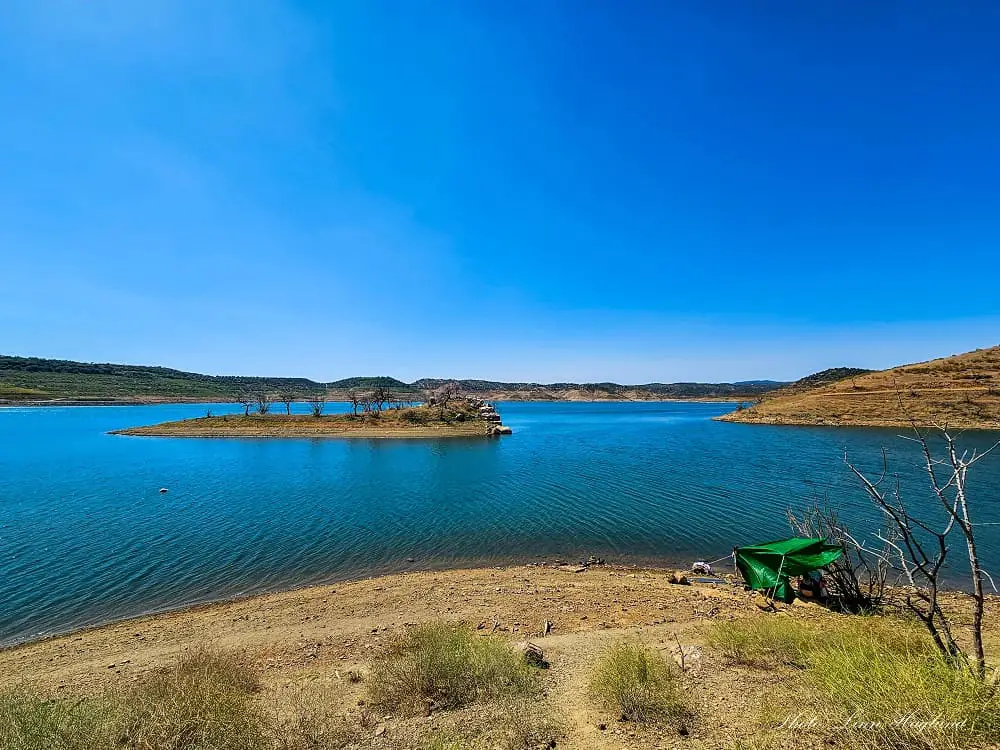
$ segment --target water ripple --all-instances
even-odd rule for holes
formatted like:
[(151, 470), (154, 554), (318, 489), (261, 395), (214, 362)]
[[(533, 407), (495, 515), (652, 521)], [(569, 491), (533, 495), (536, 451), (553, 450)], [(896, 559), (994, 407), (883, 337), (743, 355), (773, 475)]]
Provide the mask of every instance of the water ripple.
[[(106, 435), (109, 429), (203, 414), (204, 405), (98, 408), (0, 409), (0, 602), (0, 643), (185, 604), (405, 568), (600, 555), (617, 560), (685, 561), (723, 556), (733, 545), (788, 535), (784, 509), (828, 496), (851, 524), (869, 525), (878, 518), (841, 463), (842, 450), (875, 461), (884, 443), (904, 469), (913, 457), (891, 431), (769, 428), (715, 423), (709, 419), (727, 407), (709, 404), (503, 404), (500, 409), (516, 434), (501, 441), (251, 441), (132, 439)], [(986, 564), (1000, 569), (1000, 526), (986, 527), (981, 544)], [(1000, 463), (981, 464), (977, 487), (1000, 488)], [(983, 521), (1000, 521), (1000, 503), (982, 506)], [(920, 481), (905, 488), (919, 497)]]

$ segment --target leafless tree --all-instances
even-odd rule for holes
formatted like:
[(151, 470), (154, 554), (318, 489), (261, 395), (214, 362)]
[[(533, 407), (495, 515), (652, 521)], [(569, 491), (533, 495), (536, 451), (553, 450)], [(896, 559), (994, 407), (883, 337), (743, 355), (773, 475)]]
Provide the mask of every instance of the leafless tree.
[[(985, 580), (995, 587), (990, 576), (981, 566), (967, 490), (967, 475), (970, 468), (1000, 445), (1000, 440), (984, 451), (960, 449), (946, 427), (936, 427), (944, 444), (945, 459), (935, 457), (927, 435), (913, 424), (914, 437), (905, 437), (919, 445), (932, 492), (944, 514), (937, 524), (917, 518), (904, 502), (898, 476), (894, 476), (889, 488), (884, 490), (883, 484), (889, 475), (887, 456), (883, 448), (883, 468), (878, 479), (870, 479), (844, 457), (848, 466), (860, 480), (867, 493), (895, 529), (895, 536), (876, 535), (889, 549), (883, 558), (903, 574), (914, 590), (906, 596), (906, 605), (924, 624), (940, 651), (956, 666), (969, 666), (980, 679), (985, 678), (986, 668), (982, 629), (985, 604)], [(939, 603), (940, 576), (949, 551), (948, 539), (957, 530), (964, 540), (968, 554), (973, 603), (972, 644), (973, 653), (970, 661), (955, 639), (951, 622)]]
[(460, 389), (458, 384), (454, 382), (450, 382), (442, 385), (429, 393), (428, 402), (437, 406), (446, 407), (459, 393)]
[(255, 401), (258, 414), (265, 415), (269, 413), (272, 400), (271, 394), (269, 394), (265, 389), (260, 389), (255, 396)]
[(372, 392), (366, 392), (359, 393), (359, 402), (363, 413), (369, 413), (373, 411), (374, 405)]
[(307, 403), (309, 404), (312, 416), (317, 417), (321, 416), (323, 413), (326, 405), (325, 396), (321, 395), (314, 395), (307, 398)]
[(388, 388), (384, 386), (378, 386), (372, 391), (371, 398), (372, 407), (379, 413), (381, 412), (387, 402), (391, 400), (392, 396)]
[(240, 392), (237, 397), (237, 401), (245, 408), (245, 416), (249, 416), (250, 407), (255, 403), (255, 397), (248, 392)]
[(826, 538), (828, 543), (841, 545), (844, 554), (827, 568), (830, 591), (843, 609), (854, 612), (871, 612), (879, 610), (882, 606), (890, 565), (885, 561), (889, 548), (883, 547), (879, 554), (874, 554), (862, 548), (851, 535), (849, 529), (840, 519), (837, 513), (826, 502), (809, 505), (798, 515), (791, 509), (786, 510), (789, 523), (795, 533), (801, 536), (813, 538), (820, 537)]
[(286, 415), (290, 415), (291, 404), (293, 403), (295, 399), (293, 394), (288, 391), (283, 391), (279, 394), (278, 399), (279, 401), (284, 404), (286, 411)]
[(357, 416), (359, 406), (362, 402), (362, 398), (357, 389), (351, 388), (346, 393), (347, 398), (351, 402), (354, 416)]

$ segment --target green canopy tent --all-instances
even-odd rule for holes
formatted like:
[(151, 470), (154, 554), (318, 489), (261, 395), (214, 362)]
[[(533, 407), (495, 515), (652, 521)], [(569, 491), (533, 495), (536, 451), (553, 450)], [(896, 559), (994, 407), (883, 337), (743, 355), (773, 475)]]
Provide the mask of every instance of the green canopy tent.
[(752, 590), (773, 589), (773, 597), (786, 602), (791, 602), (794, 596), (789, 579), (824, 567), (834, 562), (844, 553), (841, 546), (827, 543), (826, 538), (791, 538), (742, 547), (734, 549), (735, 562), (744, 579)]

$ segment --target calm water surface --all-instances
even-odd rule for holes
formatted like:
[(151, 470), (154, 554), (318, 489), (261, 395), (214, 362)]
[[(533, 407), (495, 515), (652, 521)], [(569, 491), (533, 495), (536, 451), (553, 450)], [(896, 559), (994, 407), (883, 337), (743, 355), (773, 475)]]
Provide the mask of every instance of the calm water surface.
[[(499, 409), (516, 434), (500, 440), (250, 440), (143, 438), (106, 435), (107, 430), (205, 414), (206, 406), (0, 408), (0, 644), (184, 604), (387, 571), (598, 554), (616, 562), (687, 561), (720, 557), (736, 545), (789, 535), (784, 509), (828, 496), (858, 531), (878, 518), (841, 461), (845, 447), (862, 464), (876, 469), (880, 446), (889, 446), (893, 465), (914, 478), (903, 485), (913, 499), (926, 497), (912, 447), (890, 430), (765, 427), (712, 422), (711, 417), (729, 410), (731, 405), (671, 403), (505, 403)], [(980, 522), (1000, 524), (1000, 453), (978, 465), (974, 479)], [(984, 525), (980, 544), (987, 567), (1000, 572), (1000, 525)], [(988, 445), (989, 433), (968, 433), (968, 445)], [(213, 413), (234, 412), (234, 405), (212, 405)]]

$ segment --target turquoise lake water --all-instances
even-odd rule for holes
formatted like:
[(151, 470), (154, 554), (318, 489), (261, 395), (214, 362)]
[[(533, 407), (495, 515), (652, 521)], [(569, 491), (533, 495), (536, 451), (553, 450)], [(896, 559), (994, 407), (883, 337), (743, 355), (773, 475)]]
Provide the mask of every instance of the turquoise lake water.
[[(499, 440), (243, 440), (122, 437), (107, 435), (107, 430), (205, 414), (206, 405), (114, 407), (0, 408), (0, 644), (197, 602), (384, 572), (600, 555), (612, 562), (663, 563), (721, 557), (735, 546), (789, 535), (784, 509), (826, 496), (859, 533), (879, 518), (842, 462), (845, 447), (860, 464), (875, 470), (884, 444), (913, 502), (928, 498), (913, 448), (893, 430), (769, 427), (712, 422), (732, 405), (681, 403), (501, 403), (500, 412), (516, 434)], [(978, 465), (972, 480), (980, 523), (1000, 524), (1000, 452)], [(979, 542), (986, 567), (1000, 573), (1000, 525), (983, 525)], [(967, 433), (965, 444), (984, 447), (995, 434)], [(214, 414), (239, 411), (236, 405), (211, 405)], [(956, 538), (955, 563), (964, 553)]]

